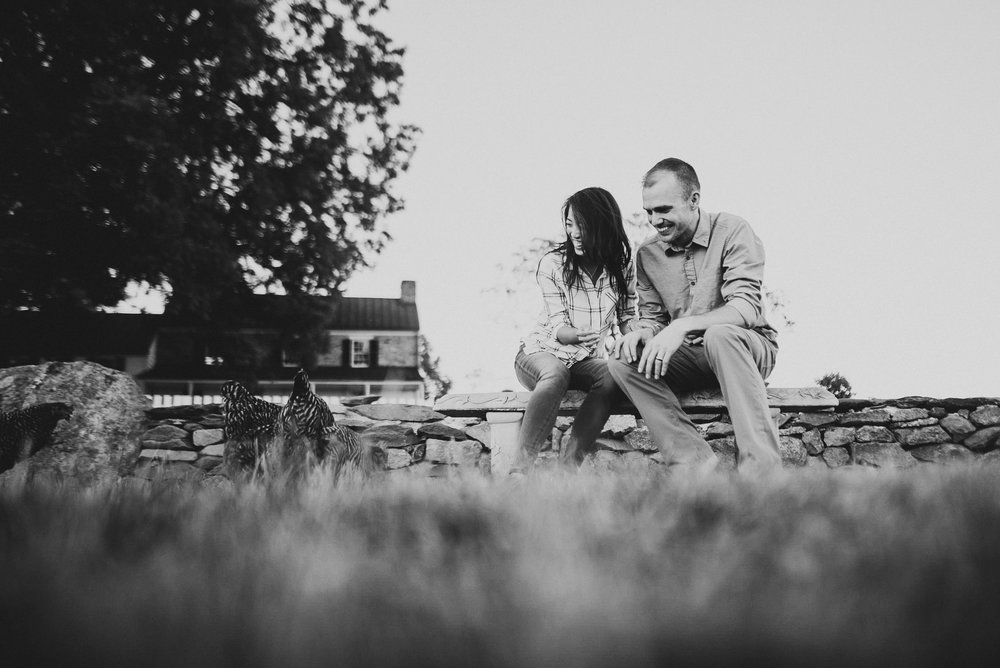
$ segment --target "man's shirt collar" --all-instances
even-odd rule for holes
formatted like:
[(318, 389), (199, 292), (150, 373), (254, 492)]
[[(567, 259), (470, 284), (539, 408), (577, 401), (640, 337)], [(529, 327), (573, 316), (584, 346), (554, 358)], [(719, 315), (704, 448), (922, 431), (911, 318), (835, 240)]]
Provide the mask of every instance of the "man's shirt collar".
[(687, 251), (691, 245), (696, 244), (706, 248), (708, 247), (710, 240), (710, 224), (706, 217), (699, 206), (699, 216), (694, 234), (690, 242), (685, 246), (676, 246), (667, 242), (662, 242), (666, 249), (673, 252), (678, 253)]

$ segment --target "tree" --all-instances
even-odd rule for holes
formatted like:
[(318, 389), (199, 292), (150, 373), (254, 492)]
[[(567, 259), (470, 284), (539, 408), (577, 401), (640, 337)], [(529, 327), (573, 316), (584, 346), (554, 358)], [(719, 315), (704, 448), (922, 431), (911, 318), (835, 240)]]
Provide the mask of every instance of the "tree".
[(844, 399), (852, 397), (854, 393), (850, 383), (844, 376), (837, 372), (833, 372), (816, 379), (816, 383), (830, 391), (833, 395), (839, 399)]
[(165, 291), (169, 310), (216, 324), (228, 314), (222, 305), (254, 292), (288, 293), (308, 317), (305, 295), (333, 295), (356, 268), (368, 263), (390, 238), (381, 221), (403, 205), (393, 191), (394, 180), (407, 166), (418, 130), (389, 119), (401, 88), (403, 51), (373, 26), (373, 18), (386, 6), (385, 0), (199, 0), (102, 3), (100, 9), (71, 0), (13, 0), (4, 5), (0, 35), (0, 308), (95, 308), (116, 305), (131, 285), (142, 284)]
[(418, 340), (418, 348), (420, 372), (425, 382), (426, 388), (426, 399), (435, 400), (449, 391), (452, 385), (452, 380), (440, 371), (440, 358), (434, 354), (430, 344), (424, 335), (420, 334)]

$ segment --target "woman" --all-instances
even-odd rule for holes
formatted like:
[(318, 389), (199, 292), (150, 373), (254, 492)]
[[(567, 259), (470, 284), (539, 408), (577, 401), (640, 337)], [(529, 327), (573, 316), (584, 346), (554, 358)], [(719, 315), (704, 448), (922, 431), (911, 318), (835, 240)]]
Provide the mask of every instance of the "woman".
[(587, 390), (588, 394), (575, 419), (570, 439), (562, 454), (563, 461), (578, 464), (592, 447), (615, 403), (623, 396), (607, 372), (603, 353), (605, 340), (617, 326), (622, 333), (628, 331), (636, 303), (634, 272), (630, 246), (624, 230), (620, 209), (612, 195), (602, 188), (592, 187), (576, 192), (563, 203), (562, 213), (566, 234), (566, 240), (541, 258), (536, 275), (543, 299), (544, 309), (532, 330), (523, 339), (515, 360), (515, 371), (519, 381), (532, 392), (525, 411), (519, 437), (520, 449), (515, 470), (530, 469), (540, 448), (552, 432), (563, 395), (567, 389)]

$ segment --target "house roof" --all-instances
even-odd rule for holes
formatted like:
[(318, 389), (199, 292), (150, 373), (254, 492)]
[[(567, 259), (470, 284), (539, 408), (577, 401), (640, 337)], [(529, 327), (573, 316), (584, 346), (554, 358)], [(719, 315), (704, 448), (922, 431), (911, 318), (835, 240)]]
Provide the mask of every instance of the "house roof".
[[(350, 381), (369, 382), (392, 381), (421, 381), (422, 377), (416, 367), (366, 367), (362, 368), (340, 367), (317, 367), (309, 372), (310, 380), (314, 382), (333, 381)], [(181, 365), (158, 364), (157, 366), (136, 376), (146, 381), (169, 380), (205, 381), (218, 380), (228, 380), (234, 377), (234, 371), (223, 366)], [(262, 368), (255, 373), (258, 380), (291, 382), (298, 367)]]
[[(282, 295), (265, 294), (246, 297), (237, 310), (238, 326), (249, 328), (266, 328), (285, 327), (293, 316), (291, 305), (292, 300), (300, 300), (313, 311), (327, 314), (327, 328), (334, 330), (372, 330), (419, 331), (419, 321), (416, 304), (412, 301), (399, 298), (368, 298), (304, 296), (289, 297)], [(170, 314), (168, 309), (164, 326), (183, 328), (192, 324), (181, 317)]]

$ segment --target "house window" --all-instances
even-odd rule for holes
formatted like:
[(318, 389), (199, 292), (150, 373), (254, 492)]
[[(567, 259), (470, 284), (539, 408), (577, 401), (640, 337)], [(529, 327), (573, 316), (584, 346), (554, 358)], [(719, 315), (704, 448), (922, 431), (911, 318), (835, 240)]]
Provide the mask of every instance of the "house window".
[(351, 340), (351, 367), (370, 367), (370, 340)]

